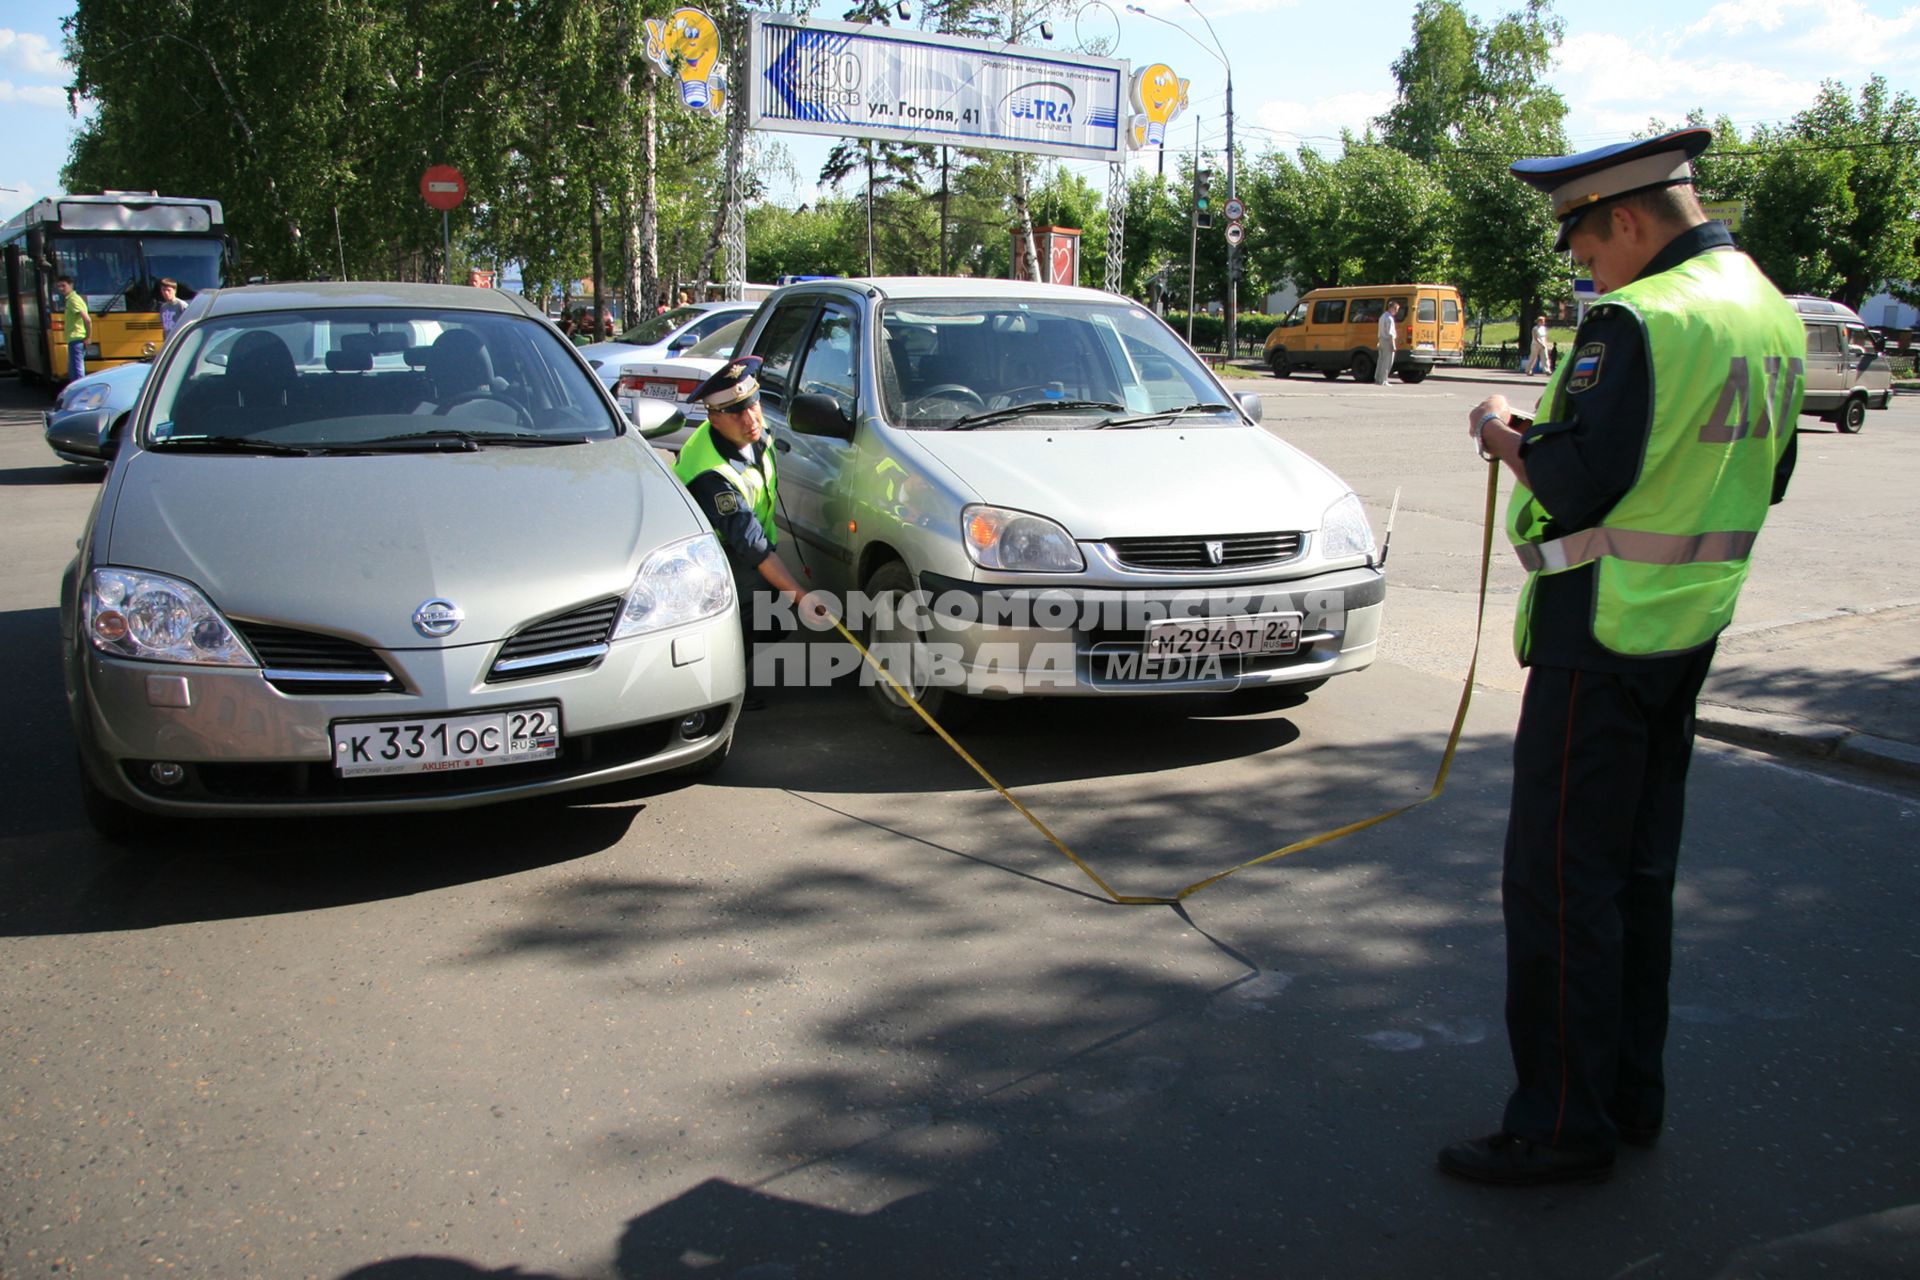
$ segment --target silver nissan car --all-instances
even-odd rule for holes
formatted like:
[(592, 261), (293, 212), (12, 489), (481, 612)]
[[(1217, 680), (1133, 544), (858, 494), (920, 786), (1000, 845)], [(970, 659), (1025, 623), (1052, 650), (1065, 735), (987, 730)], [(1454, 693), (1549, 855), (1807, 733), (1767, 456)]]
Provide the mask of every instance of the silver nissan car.
[(486, 289), (387, 284), (257, 286), (218, 292), (163, 350), (142, 392), (62, 588), (63, 665), (88, 814), (106, 835), (138, 838), (159, 815), (304, 814), (463, 807), (670, 771), (701, 772), (725, 760), (745, 687), (737, 605), (722, 548), (684, 490), (632, 430), (573, 346), (519, 296)]
[[(1135, 301), (1094, 290), (994, 280), (896, 278), (817, 281), (785, 287), (763, 303), (737, 354), (760, 356), (760, 397), (778, 452), (778, 518), (810, 583), (842, 594), (845, 615), (893, 672), (943, 719), (965, 711), (968, 696), (1129, 696), (1283, 688), (1300, 693), (1373, 661), (1385, 594), (1384, 573), (1360, 499), (1331, 471), (1261, 427), (1258, 396), (1235, 398), (1169, 327)], [(885, 681), (865, 681), (883, 712), (911, 728), (919, 723)]]

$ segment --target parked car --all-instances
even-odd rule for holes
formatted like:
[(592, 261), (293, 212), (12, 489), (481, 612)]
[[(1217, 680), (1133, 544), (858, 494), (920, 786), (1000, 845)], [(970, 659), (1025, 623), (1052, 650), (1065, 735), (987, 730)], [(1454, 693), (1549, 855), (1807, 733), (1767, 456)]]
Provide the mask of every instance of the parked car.
[(636, 425), (641, 424), (640, 400), (658, 400), (672, 405), (681, 412), (687, 424), (676, 436), (654, 439), (655, 445), (676, 453), (696, 425), (706, 420), (706, 405), (691, 399), (692, 394), (727, 362), (734, 352), (751, 319), (751, 312), (732, 320), (676, 357), (623, 364), (615, 391), (622, 408)]
[(732, 320), (752, 314), (758, 304), (750, 301), (728, 302), (693, 303), (644, 320), (608, 341), (587, 343), (578, 348), (605, 387), (614, 388), (624, 364), (635, 361), (668, 358), (683, 352)]
[[(965, 696), (1209, 693), (1281, 685), (1302, 692), (1373, 661), (1386, 585), (1361, 501), (1330, 471), (1259, 426), (1259, 397), (1234, 398), (1166, 324), (1132, 301), (1094, 290), (992, 280), (899, 278), (812, 282), (782, 288), (761, 305), (740, 353), (760, 356), (759, 395), (779, 451), (779, 522), (812, 584), (848, 595), (848, 612), (874, 648), (938, 716), (966, 709)], [(908, 726), (920, 723), (883, 681), (868, 686), (884, 713)]]
[(1890, 405), (1892, 393), (1891, 366), (1857, 314), (1844, 304), (1807, 295), (1789, 296), (1806, 329), (1808, 348), (1803, 414), (1817, 416), (1836, 425), (1842, 433), (1857, 433), (1864, 425), (1868, 408), (1885, 409)]
[(716, 767), (727, 755), (745, 686), (738, 615), (725, 555), (685, 491), (629, 427), (573, 349), (517, 294), (460, 287), (342, 283), (219, 290), (161, 351), (63, 583), (60, 616), (66, 684), (88, 814), (105, 834), (138, 836), (160, 815), (293, 814), (456, 808), (654, 774)]
[(1393, 372), (1404, 382), (1419, 383), (1437, 366), (1463, 363), (1465, 326), (1460, 293), (1452, 286), (1431, 283), (1319, 288), (1308, 292), (1266, 339), (1265, 358), (1276, 376), (1287, 377), (1294, 369), (1317, 370), (1330, 380), (1350, 371), (1359, 382), (1372, 382), (1377, 358), (1379, 318), (1390, 301), (1401, 304)]
[(45, 440), (56, 456), (65, 461), (90, 468), (105, 468), (112, 455), (114, 444), (145, 384), (152, 365), (143, 361), (130, 361), (68, 383), (57, 395), (52, 406), (42, 413)]

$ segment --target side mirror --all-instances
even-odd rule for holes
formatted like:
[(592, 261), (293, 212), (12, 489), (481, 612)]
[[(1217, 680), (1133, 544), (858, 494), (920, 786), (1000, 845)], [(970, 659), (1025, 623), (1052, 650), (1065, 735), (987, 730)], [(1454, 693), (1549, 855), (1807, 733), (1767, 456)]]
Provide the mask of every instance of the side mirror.
[(804, 434), (848, 440), (853, 438), (855, 424), (834, 397), (822, 394), (802, 394), (794, 397), (789, 405), (788, 418), (791, 427)]
[(119, 440), (112, 432), (115, 410), (104, 408), (70, 414), (47, 433), (47, 441), (57, 454), (106, 461), (111, 460), (118, 451)]
[(1243, 393), (1238, 398), (1238, 403), (1243, 411), (1252, 421), (1257, 423), (1263, 421), (1263, 410), (1261, 397), (1256, 393)]
[(640, 397), (634, 401), (633, 417), (635, 425), (643, 439), (651, 440), (670, 435), (686, 427), (687, 421), (681, 410), (671, 402), (647, 397)]

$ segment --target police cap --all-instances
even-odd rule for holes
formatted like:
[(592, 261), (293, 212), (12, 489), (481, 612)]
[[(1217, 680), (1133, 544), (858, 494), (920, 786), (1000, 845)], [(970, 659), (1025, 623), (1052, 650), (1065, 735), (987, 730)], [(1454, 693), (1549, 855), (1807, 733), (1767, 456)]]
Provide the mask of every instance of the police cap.
[(743, 411), (758, 397), (759, 387), (756, 375), (763, 361), (758, 357), (745, 357), (728, 361), (692, 393), (691, 399), (704, 404), (711, 411)]
[(1698, 127), (1674, 131), (1652, 138), (1617, 144), (1567, 156), (1523, 159), (1512, 164), (1510, 173), (1548, 196), (1560, 226), (1554, 249), (1565, 251), (1572, 228), (1584, 213), (1599, 203), (1638, 192), (1694, 182), (1690, 161), (1706, 150), (1712, 141), (1712, 130)]

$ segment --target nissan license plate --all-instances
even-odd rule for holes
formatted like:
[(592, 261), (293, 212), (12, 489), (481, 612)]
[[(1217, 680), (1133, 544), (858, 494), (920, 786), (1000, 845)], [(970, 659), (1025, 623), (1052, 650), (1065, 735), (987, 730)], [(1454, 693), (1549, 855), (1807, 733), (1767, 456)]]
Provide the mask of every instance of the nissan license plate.
[(1249, 617), (1204, 618), (1173, 620), (1151, 624), (1148, 629), (1146, 653), (1149, 657), (1292, 654), (1299, 647), (1301, 614), (1272, 614)]
[(462, 716), (386, 721), (335, 722), (332, 727), (335, 770), (340, 777), (446, 772), (544, 760), (559, 754), (560, 720), (558, 705), (544, 705)]

